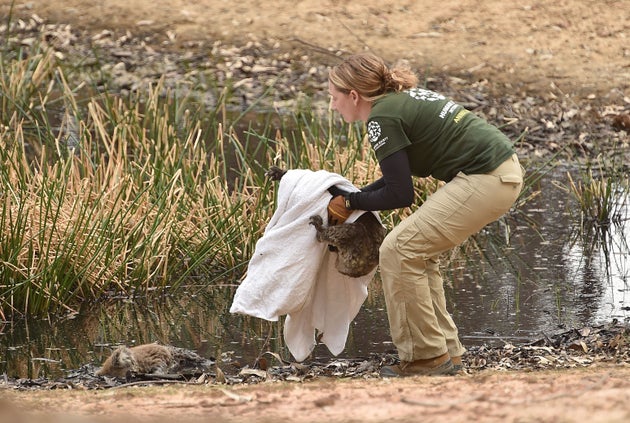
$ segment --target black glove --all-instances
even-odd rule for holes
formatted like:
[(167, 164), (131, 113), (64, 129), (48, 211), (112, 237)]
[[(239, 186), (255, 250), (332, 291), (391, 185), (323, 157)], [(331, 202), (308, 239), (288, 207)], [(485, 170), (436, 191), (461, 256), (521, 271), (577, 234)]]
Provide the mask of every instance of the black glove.
[(346, 197), (350, 192), (339, 188), (336, 186), (334, 185), (329, 188), (328, 189), (329, 193), (334, 197), (341, 195), (341, 196)]

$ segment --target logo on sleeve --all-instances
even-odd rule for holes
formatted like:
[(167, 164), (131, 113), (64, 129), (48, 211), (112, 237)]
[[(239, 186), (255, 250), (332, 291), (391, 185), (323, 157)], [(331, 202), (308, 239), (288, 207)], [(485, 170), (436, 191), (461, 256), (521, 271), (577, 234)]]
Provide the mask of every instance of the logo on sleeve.
[(432, 102), (437, 101), (441, 101), (447, 98), (443, 95), (438, 93), (430, 90), (419, 88), (414, 88), (406, 91), (411, 97), (417, 100)]
[(378, 141), (381, 134), (381, 128), (378, 122), (374, 121), (370, 121), (367, 126), (368, 136), (371, 143), (374, 143)]

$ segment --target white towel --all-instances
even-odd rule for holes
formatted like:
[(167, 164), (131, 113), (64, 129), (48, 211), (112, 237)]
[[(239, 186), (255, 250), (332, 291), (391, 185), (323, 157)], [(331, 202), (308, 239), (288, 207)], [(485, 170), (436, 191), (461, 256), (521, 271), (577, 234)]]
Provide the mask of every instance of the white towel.
[[(287, 347), (297, 361), (305, 360), (316, 345), (315, 330), (323, 333), (321, 340), (335, 356), (341, 353), (345, 346), (350, 324), (359, 311), (367, 296), (367, 287), (376, 270), (363, 277), (353, 278), (340, 274), (335, 267), (336, 253), (329, 252), (327, 244), (316, 241), (316, 229), (308, 223), (311, 215), (319, 215), (327, 222), (327, 205), (331, 197), (327, 189), (334, 185), (348, 191), (358, 191), (346, 178), (326, 171), (290, 170), (281, 178), (278, 189), (277, 207), (262, 236), (257, 242), (254, 253), (250, 260), (246, 276), (236, 291), (230, 312), (245, 314), (275, 322), (280, 316), (287, 315), (284, 327), (284, 336)], [(354, 222), (365, 211), (354, 211), (346, 222)]]

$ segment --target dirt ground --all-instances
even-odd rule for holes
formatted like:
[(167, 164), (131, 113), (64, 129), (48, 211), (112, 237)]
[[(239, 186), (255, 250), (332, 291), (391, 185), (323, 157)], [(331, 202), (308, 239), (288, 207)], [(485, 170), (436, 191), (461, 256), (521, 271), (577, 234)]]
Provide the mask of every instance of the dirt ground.
[[(392, 61), (404, 59), (421, 66), (429, 72), (445, 72), (455, 76), (464, 75), (486, 80), (502, 89), (548, 92), (586, 97), (614, 92), (627, 94), (630, 77), (630, 45), (628, 38), (630, 11), (627, 0), (517, 0), (509, 2), (498, 0), (444, 0), (437, 2), (426, 0), (367, 0), (363, 1), (313, 0), (241, 0), (237, 2), (221, 0), (16, 0), (16, 13), (27, 15), (33, 13), (49, 21), (71, 23), (74, 27), (95, 29), (159, 31), (179, 41), (212, 39), (231, 40), (243, 43), (251, 39), (273, 39), (285, 45), (293, 43), (312, 51), (321, 49), (350, 53), (368, 49)], [(6, 13), (11, 0), (0, 0), (0, 12)]]
[[(190, 386), (129, 387), (99, 391), (0, 391), (0, 423), (142, 422), (273, 422), (287, 421), (296, 423), (317, 422), (470, 422), (577, 422), (602, 423), (627, 422), (630, 418), (630, 366), (620, 365), (560, 371), (530, 372), (485, 372), (454, 377), (420, 377), (400, 380), (366, 379), (319, 379), (304, 383), (283, 382), (231, 387), (216, 385)], [(80, 416), (71, 421), (68, 416)]]
[[(566, 95), (580, 104), (601, 97), (630, 104), (630, 0), (513, 0), (441, 0), (374, 0), (352, 1), (324, 0), (239, 0), (15, 0), (14, 15), (27, 17), (36, 14), (46, 21), (68, 23), (79, 28), (161, 32), (180, 41), (219, 39), (243, 44), (252, 39), (275, 40), (282, 45), (302, 46), (307, 51), (355, 52), (368, 49), (393, 62), (403, 58), (428, 70), (475, 80), (487, 80), (498, 94), (515, 90), (552, 98)], [(249, 386), (191, 386), (171, 385), (147, 388), (136, 387), (103, 391), (40, 391), (32, 392), (0, 390), (0, 423), (30, 421), (27, 416), (37, 415), (36, 421), (70, 421), (68, 415), (81, 416), (77, 421), (174, 421), (290, 421), (294, 422), (333, 421), (389, 422), (416, 421), (462, 422), (471, 420), (505, 422), (551, 421), (630, 422), (630, 368), (627, 364), (571, 370), (536, 372), (481, 372), (446, 378), (335, 380), (318, 379), (303, 383), (265, 383)], [(12, 0), (0, 0), (0, 16), (6, 16)]]

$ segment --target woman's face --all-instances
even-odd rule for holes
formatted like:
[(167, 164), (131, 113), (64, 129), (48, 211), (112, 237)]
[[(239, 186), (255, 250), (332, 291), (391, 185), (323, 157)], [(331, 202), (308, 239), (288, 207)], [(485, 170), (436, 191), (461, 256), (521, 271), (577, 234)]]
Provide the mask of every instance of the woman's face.
[(358, 113), (359, 110), (358, 105), (358, 101), (359, 97), (355, 90), (348, 93), (340, 92), (329, 80), (329, 93), (331, 97), (331, 106), (332, 110), (335, 110), (340, 113), (344, 120), (349, 123), (360, 120)]

